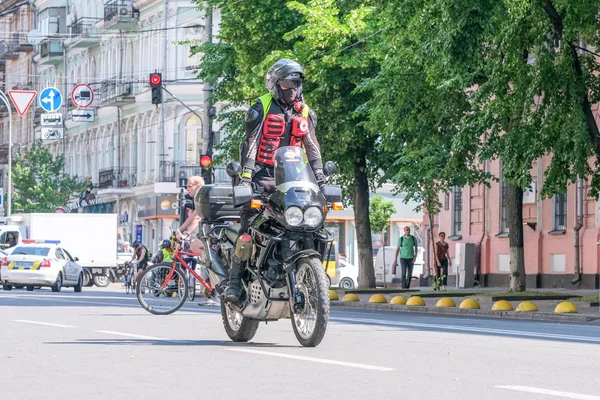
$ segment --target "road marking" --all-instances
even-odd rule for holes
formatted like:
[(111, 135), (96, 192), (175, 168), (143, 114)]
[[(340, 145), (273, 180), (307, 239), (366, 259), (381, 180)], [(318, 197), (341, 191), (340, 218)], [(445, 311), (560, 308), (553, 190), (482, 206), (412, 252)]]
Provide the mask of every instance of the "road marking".
[[(110, 306), (128, 308), (135, 308), (141, 310), (143, 310), (139, 303), (133, 304), (106, 302), (83, 301), (69, 300), (57, 299), (53, 298), (52, 301), (60, 303), (67, 303), (89, 305)], [(198, 303), (186, 302), (179, 311), (189, 311), (193, 310), (202, 313), (222, 314), (221, 313), (220, 309), (211, 308), (206, 306), (200, 307), (196, 304)], [(28, 297), (25, 295), (20, 296), (1, 296), (0, 298), (7, 298), (32, 301), (39, 301), (42, 296), (34, 296)], [(132, 299), (137, 300), (137, 297)], [(46, 300), (45, 296), (43, 300)]]
[(531, 387), (523, 386), (494, 386), (495, 388), (511, 390), (530, 393), (541, 394), (566, 398), (582, 400), (600, 400), (599, 396), (588, 395), (575, 393), (558, 391), (540, 388)]
[(375, 319), (359, 318), (329, 317), (331, 321), (362, 323), (380, 325), (400, 327), (411, 328), (422, 328), (451, 330), (476, 333), (485, 333), (512, 336), (521, 336), (545, 339), (551, 338), (552, 339), (575, 340), (598, 343), (600, 343), (600, 337), (579, 336), (560, 334), (554, 334), (543, 332), (535, 332), (486, 328), (482, 328), (470, 326), (446, 325), (440, 324), (418, 323), (395, 321), (388, 321)]
[(41, 325), (56, 327), (69, 328), (77, 328), (74, 326), (66, 325), (51, 323), (41, 322), (37, 321), (23, 320), (14, 320), (14, 322), (18, 322), (25, 323)]
[(263, 355), (292, 359), (304, 361), (308, 361), (326, 364), (337, 365), (341, 366), (386, 372), (395, 371), (393, 368), (384, 367), (355, 363), (340, 361), (325, 359), (310, 357), (293, 355), (289, 354), (272, 352), (262, 351), (249, 349), (237, 348), (228, 348), (225, 350), (240, 352)]
[(127, 333), (112, 331), (97, 330), (93, 332), (113, 335), (122, 336), (140, 339), (149, 340), (164, 341), (168, 341), (170, 340), (150, 336), (140, 335)]

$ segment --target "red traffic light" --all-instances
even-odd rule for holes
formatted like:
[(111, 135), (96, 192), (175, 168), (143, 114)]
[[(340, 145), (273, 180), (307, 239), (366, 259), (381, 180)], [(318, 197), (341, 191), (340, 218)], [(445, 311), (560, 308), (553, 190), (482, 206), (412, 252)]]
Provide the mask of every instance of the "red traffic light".
[(156, 73), (152, 74), (150, 74), (150, 83), (153, 85), (160, 85), (162, 81), (162, 78), (160, 74)]
[(212, 163), (212, 158), (208, 155), (202, 155), (200, 159), (200, 165), (204, 168), (208, 168)]

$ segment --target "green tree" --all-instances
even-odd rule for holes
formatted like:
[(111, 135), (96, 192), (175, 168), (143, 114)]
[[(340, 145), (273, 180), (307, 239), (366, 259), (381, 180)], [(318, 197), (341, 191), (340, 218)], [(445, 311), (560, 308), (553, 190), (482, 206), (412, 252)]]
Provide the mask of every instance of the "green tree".
[[(359, 258), (359, 287), (375, 287), (375, 278), (373, 268), (371, 233), (369, 217), (369, 191), (381, 182), (385, 175), (381, 171), (387, 164), (387, 158), (379, 146), (379, 133), (366, 130), (367, 112), (363, 107), (370, 95), (368, 89), (358, 90), (365, 77), (377, 75), (378, 64), (371, 54), (368, 38), (375, 34), (379, 28), (376, 19), (370, 18), (375, 8), (361, 1), (308, 0), (304, 1), (259, 0), (251, 2), (231, 2), (208, 0), (208, 4), (222, 8), (220, 43), (203, 45), (200, 49), (205, 55), (201, 64), (200, 77), (217, 83), (215, 91), (216, 99), (230, 102), (235, 106), (246, 105), (264, 92), (263, 77), (269, 66), (280, 57), (294, 58), (305, 68), (307, 79), (304, 89), (307, 103), (315, 110), (319, 118), (317, 132), (324, 158), (336, 161), (339, 166), (337, 181), (343, 185), (347, 199), (354, 207)], [(238, 155), (239, 142), (243, 136), (242, 131), (243, 115), (227, 113), (221, 116), (228, 119), (227, 131), (230, 135), (223, 146), (230, 157)]]
[(392, 214), (396, 213), (396, 209), (393, 201), (388, 201), (384, 200), (382, 196), (376, 196), (371, 199), (370, 204), (370, 212), (369, 214), (371, 227), (374, 232), (383, 232), (390, 224), (389, 220)]
[(47, 212), (53, 212), (57, 207), (65, 205), (73, 193), (81, 193), (85, 184), (78, 182), (78, 178), (62, 174), (64, 159), (62, 155), (54, 158), (48, 150), (43, 145), (41, 139), (30, 148), (16, 155), (12, 170), (12, 181), (14, 189), (13, 200), (13, 211), (22, 213)]
[[(592, 176), (592, 193), (597, 195), (599, 186), (600, 135), (590, 105), (600, 101), (600, 78), (593, 72), (598, 70), (598, 61), (587, 47), (599, 45), (597, 14), (599, 9), (598, 1), (576, 0), (481, 1), (477, 0), (395, 2), (381, 1), (380, 14), (388, 29), (382, 43), (382, 72), (374, 79), (375, 93), (372, 119), (383, 132), (386, 144), (400, 148), (401, 154), (393, 168), (400, 183), (417, 189), (411, 193), (437, 208), (437, 192), (452, 185), (471, 184), (485, 177), (474, 171), (487, 160), (502, 159), (503, 179), (509, 183), (508, 197), (511, 264), (511, 290), (525, 290), (522, 211), (522, 193), (531, 183), (532, 164), (545, 154), (552, 154), (551, 164), (545, 172), (542, 196), (565, 192), (568, 183), (580, 176)], [(395, 121), (392, 111), (395, 107), (402, 111)], [(392, 98), (392, 105), (385, 107), (386, 94)], [(387, 132), (383, 123), (386, 119), (393, 122)], [(419, 171), (416, 178), (407, 177), (411, 171)], [(411, 82), (401, 78), (406, 74), (413, 76)], [(406, 95), (393, 96), (401, 91)], [(454, 115), (444, 114), (449, 109)], [(411, 139), (417, 146), (411, 148)]]

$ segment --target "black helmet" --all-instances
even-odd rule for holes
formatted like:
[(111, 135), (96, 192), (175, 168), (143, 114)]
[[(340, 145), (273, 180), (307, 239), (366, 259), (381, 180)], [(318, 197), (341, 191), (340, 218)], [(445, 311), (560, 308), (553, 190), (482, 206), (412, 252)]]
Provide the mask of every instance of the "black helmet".
[(172, 245), (170, 240), (166, 239), (162, 241), (160, 247), (163, 248), (170, 248)]
[(139, 240), (135, 240), (137, 241), (134, 241), (133, 246), (133, 248), (136, 248), (140, 246), (141, 244)]
[(282, 93), (281, 89), (276, 84), (281, 80), (287, 78), (291, 80), (297, 80), (301, 83), (304, 78), (304, 71), (301, 65), (294, 61), (289, 59), (280, 59), (270, 67), (265, 76), (265, 85), (272, 97), (276, 100), (280, 100)]

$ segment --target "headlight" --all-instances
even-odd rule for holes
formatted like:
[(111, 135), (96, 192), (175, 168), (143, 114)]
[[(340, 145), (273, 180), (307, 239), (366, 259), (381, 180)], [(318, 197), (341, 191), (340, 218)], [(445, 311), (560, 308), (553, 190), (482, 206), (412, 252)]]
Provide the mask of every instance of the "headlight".
[(285, 212), (285, 218), (287, 223), (292, 226), (297, 226), (301, 224), (303, 219), (303, 215), (302, 210), (298, 207), (293, 206), (288, 208)]
[(322, 214), (319, 208), (315, 207), (309, 207), (304, 213), (304, 219), (306, 224), (312, 227), (316, 227), (317, 226), (322, 222), (323, 218)]

